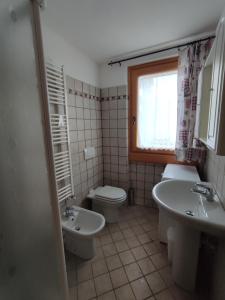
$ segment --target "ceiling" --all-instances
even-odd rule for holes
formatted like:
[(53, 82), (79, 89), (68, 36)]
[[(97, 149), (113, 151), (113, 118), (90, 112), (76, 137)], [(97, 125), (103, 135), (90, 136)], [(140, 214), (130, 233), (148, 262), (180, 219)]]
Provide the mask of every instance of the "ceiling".
[(63, 36), (65, 40), (81, 50), (98, 63), (106, 61), (113, 57), (119, 56), (126, 53), (187, 37), (209, 31), (214, 30), (221, 14), (225, 6), (224, 0), (119, 0), (47, 0), (47, 8), (44, 14), (44, 22), (52, 29), (59, 34)]

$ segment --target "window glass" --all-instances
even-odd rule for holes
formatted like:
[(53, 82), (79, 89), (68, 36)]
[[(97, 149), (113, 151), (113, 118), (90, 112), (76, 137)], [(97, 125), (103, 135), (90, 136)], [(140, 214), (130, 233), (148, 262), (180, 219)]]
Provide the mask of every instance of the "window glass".
[(138, 77), (137, 118), (137, 147), (141, 149), (166, 150), (174, 150), (175, 148), (177, 117), (177, 71), (171, 71), (155, 74), (151, 74)]

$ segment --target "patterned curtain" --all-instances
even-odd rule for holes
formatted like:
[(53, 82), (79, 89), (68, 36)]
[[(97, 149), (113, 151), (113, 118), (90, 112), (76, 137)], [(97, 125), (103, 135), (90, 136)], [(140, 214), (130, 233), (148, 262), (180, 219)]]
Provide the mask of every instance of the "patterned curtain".
[(177, 125), (176, 150), (176, 156), (178, 161), (195, 161), (201, 164), (205, 161), (206, 150), (205, 146), (198, 140), (194, 138), (194, 134), (196, 115), (197, 94), (198, 84), (198, 75), (208, 55), (212, 45), (213, 39), (208, 39), (208, 40), (196, 43), (179, 51), (178, 74), (178, 108)]

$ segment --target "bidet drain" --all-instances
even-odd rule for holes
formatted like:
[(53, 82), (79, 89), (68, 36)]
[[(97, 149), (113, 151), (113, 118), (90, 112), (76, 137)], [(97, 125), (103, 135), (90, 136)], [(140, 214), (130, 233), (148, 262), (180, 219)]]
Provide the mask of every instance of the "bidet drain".
[(80, 231), (80, 226), (78, 224), (76, 227), (75, 225), (75, 230), (78, 231)]
[(190, 216), (194, 216), (194, 213), (190, 210), (185, 210), (186, 215)]

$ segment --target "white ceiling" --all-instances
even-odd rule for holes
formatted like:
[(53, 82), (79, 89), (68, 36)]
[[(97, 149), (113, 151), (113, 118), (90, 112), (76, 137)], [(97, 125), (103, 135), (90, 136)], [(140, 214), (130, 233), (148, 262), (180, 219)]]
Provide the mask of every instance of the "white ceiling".
[(214, 30), (222, 11), (225, 7), (225, 0), (47, 0), (47, 8), (44, 14), (44, 19), (47, 25), (63, 37), (71, 44), (83, 51), (94, 60), (99, 63), (120, 55), (130, 52), (187, 37), (197, 34)]

